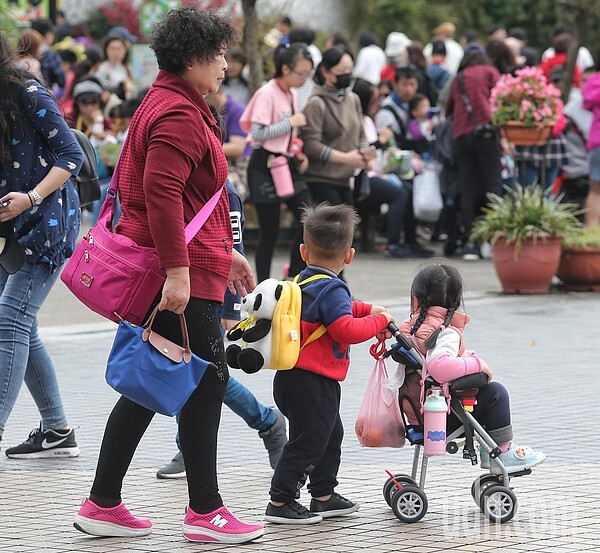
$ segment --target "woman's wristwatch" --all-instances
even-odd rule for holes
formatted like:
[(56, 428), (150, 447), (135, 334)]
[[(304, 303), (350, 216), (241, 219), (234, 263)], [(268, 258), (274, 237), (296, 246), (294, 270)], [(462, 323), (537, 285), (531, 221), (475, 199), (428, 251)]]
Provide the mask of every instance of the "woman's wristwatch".
[(41, 195), (35, 190), (32, 190), (28, 192), (28, 196), (29, 195), (33, 205), (38, 206), (42, 203), (43, 199)]

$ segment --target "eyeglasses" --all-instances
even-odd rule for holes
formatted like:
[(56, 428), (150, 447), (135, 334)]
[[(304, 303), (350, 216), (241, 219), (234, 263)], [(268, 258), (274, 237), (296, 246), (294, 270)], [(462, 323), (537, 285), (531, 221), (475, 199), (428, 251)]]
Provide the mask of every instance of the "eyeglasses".
[(301, 78), (305, 80), (306, 80), (312, 77), (312, 73), (310, 72), (301, 72), (297, 71), (294, 69), (292, 69), (291, 72), (295, 74)]

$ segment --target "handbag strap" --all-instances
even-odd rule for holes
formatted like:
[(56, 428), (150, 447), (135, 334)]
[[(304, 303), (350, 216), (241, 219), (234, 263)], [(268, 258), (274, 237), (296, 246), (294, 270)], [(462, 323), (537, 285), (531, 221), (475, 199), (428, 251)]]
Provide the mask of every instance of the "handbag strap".
[(471, 102), (467, 94), (466, 89), (464, 82), (464, 76), (462, 71), (459, 71), (456, 77), (457, 85), (462, 97), (465, 109), (468, 115), (473, 126), (477, 127), (477, 122), (476, 122)]
[[(226, 184), (223, 184), (213, 195), (188, 224), (185, 228), (185, 235), (186, 245), (190, 242), (202, 227), (215, 208), (222, 194)], [(111, 230), (114, 213), (114, 203), (117, 192), (120, 159), (116, 165), (112, 176), (105, 200), (101, 208), (99, 219), (105, 219), (101, 216), (105, 215), (106, 210), (110, 210), (109, 218)]]
[[(189, 336), (186, 319), (184, 313), (178, 315), (182, 337), (183, 344), (182, 345), (188, 359), (191, 357), (191, 350), (189, 342)], [(158, 304), (153, 310), (146, 321), (141, 327), (145, 329), (149, 332), (152, 332), (152, 326), (155, 320), (155, 318), (158, 312)]]

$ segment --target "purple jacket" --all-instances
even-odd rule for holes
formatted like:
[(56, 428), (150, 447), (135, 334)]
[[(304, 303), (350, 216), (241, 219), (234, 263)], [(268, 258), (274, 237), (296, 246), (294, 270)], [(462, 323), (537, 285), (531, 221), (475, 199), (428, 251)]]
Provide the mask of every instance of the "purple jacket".
[(586, 146), (588, 151), (600, 147), (600, 72), (597, 72), (586, 80), (583, 89), (583, 107), (593, 113), (593, 119), (590, 131), (587, 139)]

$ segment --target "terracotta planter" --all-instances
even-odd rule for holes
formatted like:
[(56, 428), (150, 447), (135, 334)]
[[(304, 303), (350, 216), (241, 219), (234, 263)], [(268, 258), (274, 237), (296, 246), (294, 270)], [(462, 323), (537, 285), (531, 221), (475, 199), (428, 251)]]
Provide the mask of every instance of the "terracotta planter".
[(514, 244), (507, 245), (504, 238), (500, 238), (494, 245), (492, 249), (492, 256), (494, 267), (502, 285), (504, 293), (542, 294), (549, 292), (551, 279), (556, 273), (560, 262), (561, 248), (560, 239), (551, 237), (544, 240), (539, 238), (535, 243), (532, 239), (525, 241), (521, 249), (517, 253)]
[(573, 291), (600, 291), (600, 248), (590, 247), (564, 247), (562, 253), (560, 263), (557, 275), (563, 282), (566, 290)]
[(524, 146), (539, 145), (543, 145), (550, 138), (552, 127), (550, 126), (546, 126), (541, 128), (531, 127), (526, 127), (521, 121), (511, 121), (503, 125), (500, 129), (501, 134), (514, 145)]

